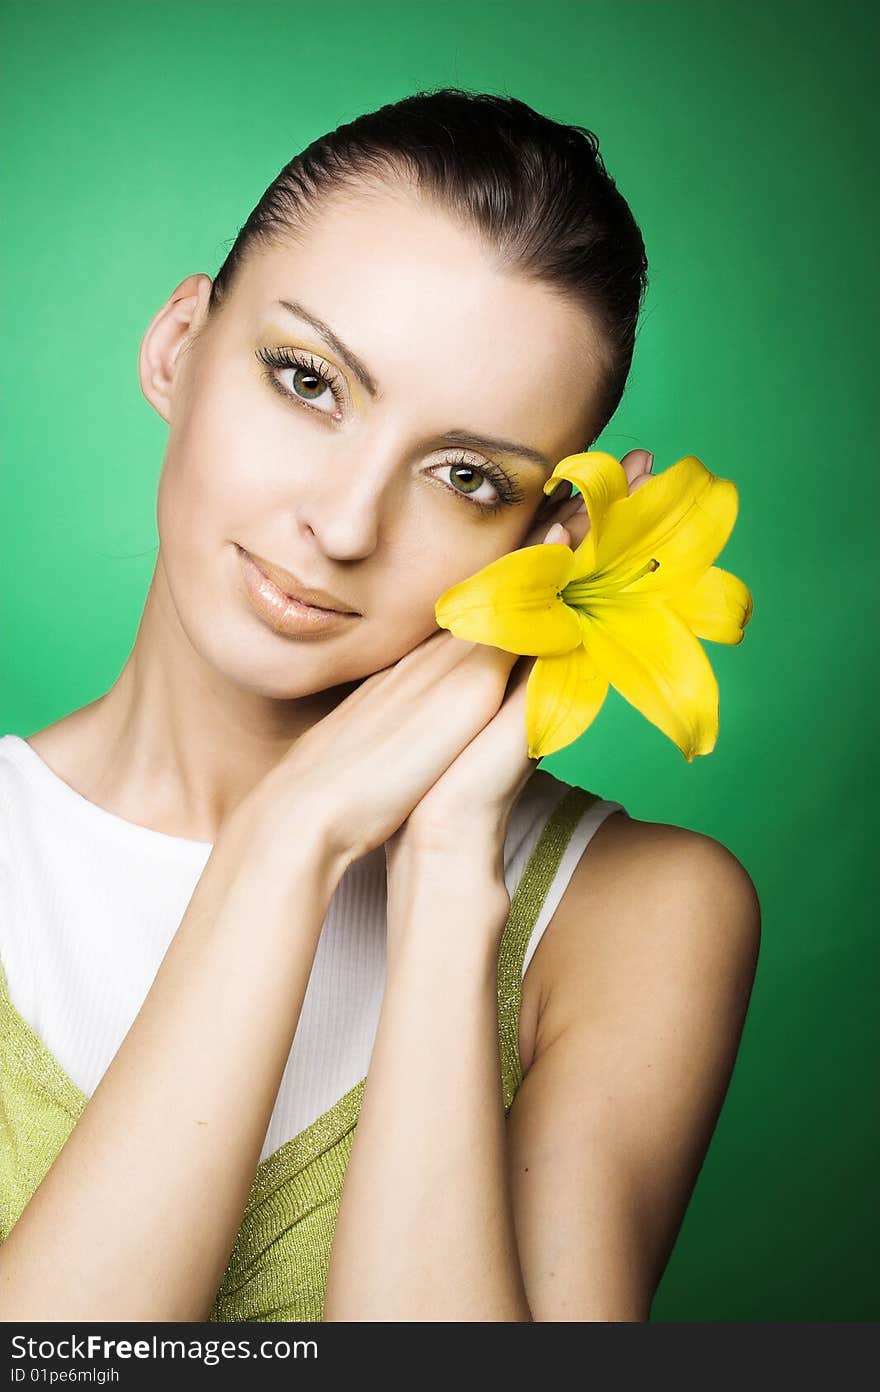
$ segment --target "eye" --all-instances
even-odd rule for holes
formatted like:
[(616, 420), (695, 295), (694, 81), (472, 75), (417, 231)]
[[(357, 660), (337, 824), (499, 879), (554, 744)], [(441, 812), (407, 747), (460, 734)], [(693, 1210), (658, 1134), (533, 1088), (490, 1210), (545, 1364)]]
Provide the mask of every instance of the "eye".
[[(260, 348), (255, 355), (269, 368), (262, 376), (280, 395), (320, 414), (341, 420), (341, 407), (344, 397), (341, 378), (330, 365), (310, 353), (285, 346), (280, 348)], [(443, 484), (448, 491), (485, 514), (494, 513), (502, 507), (521, 503), (526, 495), (499, 465), (483, 460), (475, 461), (461, 452), (454, 458), (432, 467), (427, 472), (433, 475), (436, 469), (450, 469), (454, 480)], [(277, 374), (284, 370), (293, 371), (292, 390), (282, 386)], [(329, 393), (336, 409), (326, 409), (315, 404)]]
[(514, 505), (523, 501), (525, 496), (523, 492), (499, 465), (485, 461), (476, 462), (464, 455), (460, 454), (454, 458), (432, 467), (428, 472), (434, 474), (435, 469), (449, 469), (452, 474), (452, 481), (444, 484), (451, 492), (485, 513), (493, 513), (503, 506)]
[[(304, 352), (288, 347), (276, 348), (260, 348), (256, 355), (270, 370), (262, 375), (285, 398), (294, 400), (322, 414), (335, 415), (344, 400), (341, 377), (327, 363), (308, 352)], [(292, 370), (292, 391), (282, 385), (277, 373), (283, 370)], [(333, 403), (333, 408), (317, 405), (328, 393)]]

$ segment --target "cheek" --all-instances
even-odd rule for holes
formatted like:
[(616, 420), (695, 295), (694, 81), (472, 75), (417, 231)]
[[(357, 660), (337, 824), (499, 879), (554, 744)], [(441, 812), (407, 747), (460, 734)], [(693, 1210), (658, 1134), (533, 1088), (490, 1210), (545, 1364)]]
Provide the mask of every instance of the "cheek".
[[(158, 487), (156, 515), (160, 542), (167, 567), (178, 569), (184, 564), (190, 576), (198, 576), (198, 565), (211, 549), (215, 550), (218, 538), (217, 527), (223, 514), (222, 482), (214, 470), (211, 474), (190, 456), (182, 457), (167, 451)], [(227, 505), (225, 511), (227, 516), (231, 514)]]
[(407, 651), (438, 629), (434, 611), (437, 600), (449, 588), (481, 570), (520, 544), (528, 524), (518, 521), (506, 529), (510, 536), (501, 537), (499, 528), (493, 529), (492, 536), (463, 543), (460, 532), (444, 545), (439, 535), (434, 531), (430, 549), (426, 545), (417, 551), (410, 548), (393, 563), (388, 565), (386, 582), (371, 617), (391, 635), (392, 641), (407, 642)]
[(235, 424), (235, 412), (216, 400), (215, 394), (207, 391), (189, 402), (186, 414), (173, 426), (164, 458), (157, 499), (157, 521), (161, 543), (171, 551), (186, 551), (190, 556), (216, 554), (218, 548), (247, 536), (250, 518), (265, 516), (269, 505), (264, 462), (261, 468), (261, 453)]
[(433, 547), (432, 563), (427, 565), (425, 555), (413, 560), (413, 570), (418, 576), (417, 584), (420, 593), (432, 606), (444, 591), (472, 576), (522, 544), (531, 526), (530, 517), (523, 509), (516, 509), (515, 514), (503, 520), (497, 516), (492, 521), (459, 529), (447, 539), (447, 545)]

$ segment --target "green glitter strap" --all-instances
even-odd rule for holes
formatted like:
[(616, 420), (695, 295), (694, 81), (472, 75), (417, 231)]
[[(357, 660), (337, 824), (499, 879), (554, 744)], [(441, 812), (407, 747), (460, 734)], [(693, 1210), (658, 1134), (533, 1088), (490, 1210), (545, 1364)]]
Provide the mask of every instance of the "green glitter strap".
[(581, 817), (598, 799), (598, 795), (572, 785), (563, 796), (548, 818), (522, 873), (513, 896), (499, 952), (498, 971), (498, 1025), (505, 1115), (509, 1110), (523, 1076), (518, 1042), (524, 958), (533, 930), (566, 848)]

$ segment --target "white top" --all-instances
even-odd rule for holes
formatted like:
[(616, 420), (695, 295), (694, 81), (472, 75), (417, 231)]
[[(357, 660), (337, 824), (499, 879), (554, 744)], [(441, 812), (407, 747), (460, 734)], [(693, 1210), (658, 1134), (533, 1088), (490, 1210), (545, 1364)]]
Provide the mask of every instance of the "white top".
[[(0, 956), (12, 1002), (83, 1093), (91, 1096), (140, 1009), (207, 862), (213, 844), (171, 836), (122, 819), (84, 798), (52, 771), (24, 738), (8, 733), (0, 739)], [(260, 1157), (264, 1159), (322, 1115), (367, 1074), (384, 990), (386, 892), (384, 846), (350, 865), (334, 892), (318, 943), (300, 1017)], [(511, 896), (546, 820), (570, 785), (536, 768), (511, 815), (504, 850), (505, 881)], [(574, 830), (531, 935), (523, 964), (524, 973), (585, 846), (604, 819), (623, 804), (599, 799), (586, 810)]]

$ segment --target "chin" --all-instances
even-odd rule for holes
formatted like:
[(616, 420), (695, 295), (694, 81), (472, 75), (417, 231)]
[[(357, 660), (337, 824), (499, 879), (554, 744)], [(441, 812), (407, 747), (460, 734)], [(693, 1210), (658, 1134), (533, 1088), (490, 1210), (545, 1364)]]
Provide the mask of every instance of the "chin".
[(337, 690), (341, 699), (378, 672), (392, 665), (410, 649), (401, 650), (399, 642), (387, 651), (376, 652), (371, 656), (365, 656), (362, 649), (335, 660), (330, 651), (331, 643), (307, 642), (291, 646), (287, 655), (271, 657), (246, 663), (233, 679), (239, 687), (270, 699), (291, 701)]
[(432, 634), (439, 632), (432, 609), (421, 624), (415, 626), (411, 609), (386, 621), (370, 623), (366, 618), (357, 621), (357, 640), (352, 642), (352, 635), (326, 636), (320, 639), (285, 639), (267, 627), (265, 633), (249, 630), (246, 643), (240, 632), (223, 640), (216, 629), (203, 634), (198, 647), (203, 660), (234, 687), (270, 700), (293, 701), (344, 687), (340, 699), (379, 671), (392, 666)]

